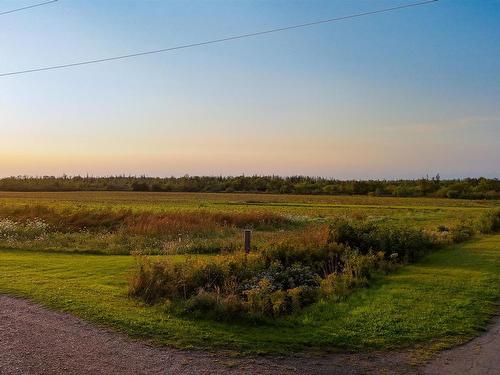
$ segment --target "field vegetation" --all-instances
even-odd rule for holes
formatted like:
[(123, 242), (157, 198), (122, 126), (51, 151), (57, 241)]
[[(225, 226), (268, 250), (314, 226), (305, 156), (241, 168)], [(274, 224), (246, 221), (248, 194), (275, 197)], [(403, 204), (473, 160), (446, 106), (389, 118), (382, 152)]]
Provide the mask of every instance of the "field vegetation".
[(253, 229), (252, 249), (257, 250), (286, 240), (295, 241), (311, 233), (325, 233), (333, 220), (340, 217), (380, 224), (413, 227), (435, 232), (441, 226), (452, 228), (478, 220), (485, 210), (500, 207), (499, 201), (483, 201), (427, 198), (389, 198), (362, 196), (296, 196), (247, 194), (94, 192), (36, 192), (32, 193), (0, 192), (0, 246), (45, 251), (62, 251), (104, 254), (129, 254), (133, 253), (154, 254), (177, 253), (192, 254), (203, 253), (207, 254), (228, 253), (242, 249), (241, 231), (244, 227)]
[(324, 298), (342, 298), (354, 288), (367, 285), (372, 278), (379, 273), (387, 273), (400, 265), (414, 263), (431, 251), (448, 244), (466, 241), (478, 233), (490, 233), (500, 230), (500, 210), (485, 212), (477, 222), (469, 225), (463, 224), (453, 228), (441, 227), (435, 232), (392, 225), (383, 225), (361, 220), (335, 219), (324, 233), (310, 231), (298, 241), (286, 241), (270, 244), (254, 254), (223, 255), (209, 259), (188, 259), (182, 262), (173, 262), (167, 258), (152, 260), (146, 257), (140, 258), (135, 272), (130, 283), (130, 294), (150, 303), (165, 301), (184, 311), (206, 317), (211, 316), (216, 319), (228, 320), (243, 316), (255, 319), (264, 318), (276, 318), (294, 313)]
[[(471, 336), (495, 310), (495, 300), (500, 298), (500, 237), (490, 235), (500, 230), (500, 208), (498, 201), (358, 196), (296, 196), (250, 194), (93, 192), (0, 192), (0, 291), (33, 298), (47, 305), (74, 313), (87, 319), (112, 326), (136, 336), (152, 338), (155, 342), (185, 347), (223, 347), (255, 352), (285, 352), (289, 350), (369, 347), (388, 348), (394, 345), (408, 345), (433, 340), (436, 348), (463, 341)], [(254, 232), (250, 255), (243, 252), (242, 230), (249, 228)], [(443, 301), (434, 301), (432, 294), (441, 296)]]

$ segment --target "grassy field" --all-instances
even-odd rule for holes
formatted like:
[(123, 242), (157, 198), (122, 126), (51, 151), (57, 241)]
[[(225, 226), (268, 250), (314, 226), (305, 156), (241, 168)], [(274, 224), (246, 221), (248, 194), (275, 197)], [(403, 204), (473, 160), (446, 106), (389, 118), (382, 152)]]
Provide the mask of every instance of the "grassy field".
[(440, 348), (458, 344), (477, 334), (496, 310), (496, 302), (500, 296), (500, 235), (484, 237), (477, 241), (453, 246), (430, 255), (420, 263), (404, 267), (395, 273), (381, 278), (368, 288), (356, 291), (343, 302), (323, 301), (308, 308), (298, 315), (263, 325), (229, 324), (171, 315), (161, 305), (145, 306), (127, 297), (127, 285), (126, 276), (133, 264), (133, 257), (62, 254), (52, 254), (15, 250), (0, 250), (0, 292), (30, 298), (47, 306), (74, 314), (88, 320), (111, 327), (136, 337), (151, 339), (156, 343), (188, 348), (219, 348), (257, 353), (276, 353), (294, 350), (328, 350), (343, 349), (352, 350), (378, 348), (387, 349), (419, 344)]
[[(394, 224), (434, 231), (440, 226), (450, 227), (475, 220), (487, 209), (498, 207), (500, 202), (422, 198), (383, 198), (364, 196), (297, 196), (241, 194), (137, 193), (118, 192), (18, 193), (1, 192), (0, 200), (0, 292), (30, 298), (43, 304), (157, 343), (187, 348), (220, 348), (253, 353), (282, 353), (301, 350), (352, 350), (378, 348), (386, 349), (423, 344), (427, 348), (448, 347), (476, 335), (495, 311), (500, 294), (500, 235), (487, 236), (435, 252), (419, 263), (403, 267), (394, 273), (372, 280), (369, 288), (357, 289), (345, 299), (324, 298), (299, 312), (276, 320), (219, 322), (178, 313), (164, 304), (146, 305), (128, 295), (128, 281), (136, 259), (126, 254), (149, 247), (152, 253), (163, 254), (171, 244), (221, 251), (234, 245), (233, 252), (241, 249), (241, 230), (249, 225), (254, 227), (254, 252), (277, 241), (292, 238), (299, 244), (338, 217), (345, 217), (377, 223)], [(186, 255), (161, 255), (176, 262), (185, 261)], [(211, 255), (195, 254), (189, 258), (210, 259)], [(38, 215), (44, 215), (51, 225), (37, 221)]]
[(473, 217), (486, 208), (500, 207), (500, 200), (469, 200), (426, 198), (402, 198), (390, 197), (344, 196), (284, 195), (260, 194), (187, 193), (149, 193), (119, 192), (54, 192), (36, 193), (0, 192), (0, 207), (11, 206), (39, 205), (64, 209), (111, 209), (115, 210), (128, 209), (135, 211), (162, 212), (194, 211), (202, 209), (211, 211), (238, 212), (272, 211), (272, 212), (310, 218), (329, 218), (340, 214), (357, 215), (366, 215), (373, 218), (390, 219), (402, 219), (428, 226), (438, 223), (442, 224), (446, 221), (458, 220), (464, 216)]
[[(51, 210), (64, 216), (58, 221), (68, 221), (68, 216), (79, 216), (83, 211), (92, 216), (119, 214), (124, 211), (131, 215), (191, 215), (195, 217), (220, 214), (237, 216), (281, 215), (297, 225), (276, 225), (266, 230), (254, 230), (254, 246), (265, 246), (271, 241), (276, 241), (276, 237), (284, 238), (301, 234), (296, 231), (317, 228), (320, 224), (328, 225), (331, 220), (338, 217), (363, 218), (375, 223), (400, 224), (434, 231), (439, 226), (455, 226), (464, 221), (474, 221), (487, 209), (500, 207), (499, 200), (482, 201), (428, 198), (388, 198), (364, 196), (316, 196), (249, 194), (181, 193), (87, 192), (28, 193), (0, 192), (0, 218), (23, 219), (29, 218), (26, 212), (14, 216), (14, 210)], [(178, 241), (180, 236), (191, 247), (220, 247), (221, 242), (231, 248), (241, 244), (241, 227), (228, 227), (219, 222), (213, 228), (202, 222), (196, 229), (191, 224), (174, 226), (168, 233), (145, 237), (142, 229), (109, 231), (102, 223), (95, 223), (97, 230), (89, 232), (85, 225), (75, 228), (65, 228), (34, 234), (21, 239), (11, 236), (2, 236), (0, 224), (0, 246), (24, 249), (120, 254), (127, 254), (134, 251), (144, 251), (152, 253), (162, 253), (164, 249)], [(37, 217), (36, 211), (30, 216)]]

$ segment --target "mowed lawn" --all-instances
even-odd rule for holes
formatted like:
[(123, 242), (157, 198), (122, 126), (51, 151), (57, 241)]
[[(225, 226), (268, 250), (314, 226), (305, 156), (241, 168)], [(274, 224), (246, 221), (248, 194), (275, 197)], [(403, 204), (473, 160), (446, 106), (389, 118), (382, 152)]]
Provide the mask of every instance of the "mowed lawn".
[(395, 273), (380, 278), (368, 288), (356, 291), (343, 302), (322, 301), (306, 309), (299, 315), (267, 324), (220, 323), (173, 315), (163, 306), (147, 306), (127, 297), (127, 275), (135, 262), (132, 256), (103, 256), (37, 252), (0, 249), (0, 292), (31, 299), (51, 308), (68, 312), (85, 319), (139, 337), (149, 339), (159, 344), (188, 348), (226, 349), (249, 353), (283, 353), (308, 349), (326, 351), (330, 350), (389, 349), (422, 344), (427, 348), (434, 349), (451, 346), (469, 339), (486, 326), (489, 318), (497, 312), (500, 295), (500, 235), (482, 237), (475, 241), (453, 246), (430, 255), (419, 263), (401, 268)]

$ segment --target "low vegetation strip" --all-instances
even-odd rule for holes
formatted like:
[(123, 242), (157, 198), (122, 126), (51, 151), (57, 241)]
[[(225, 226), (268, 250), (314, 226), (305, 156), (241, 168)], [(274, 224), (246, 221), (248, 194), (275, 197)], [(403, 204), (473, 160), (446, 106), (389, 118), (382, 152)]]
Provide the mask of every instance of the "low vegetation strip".
[[(429, 284), (428, 274), (418, 284), (404, 287), (396, 300), (390, 300), (401, 281), (397, 276), (442, 252), (463, 257), (471, 252), (446, 247), (500, 230), (500, 215), (496, 201), (468, 201), (414, 198), (343, 197), (261, 196), (264, 201), (275, 200), (284, 204), (270, 207), (234, 206), (231, 201), (256, 201), (257, 195), (118, 193), (0, 193), (0, 249), (11, 249), (0, 251), (0, 291), (22, 295), (91, 320), (115, 327), (136, 336), (150, 338), (160, 343), (184, 347), (216, 348), (221, 347), (254, 352), (281, 352), (311, 348), (326, 350), (330, 348), (387, 347), (435, 339), (444, 343), (457, 331), (459, 339), (473, 333), (471, 318), (485, 319), (487, 313), (471, 316), (464, 326), (449, 320), (464, 310), (448, 311), (453, 302), (436, 301), (434, 306), (414, 306), (427, 298), (419, 288)], [(242, 229), (253, 228), (251, 252), (248, 256), (243, 253)], [(433, 312), (445, 315), (443, 326), (417, 320)], [(322, 202), (354, 202), (355, 207), (333, 208), (315, 207)], [(473, 290), (487, 302), (477, 302), (484, 307), (491, 299), (485, 283), (485, 291)], [(457, 301), (467, 309), (473, 311), (467, 296)], [(288, 202), (313, 203), (307, 207), (287, 207)], [(468, 271), (471, 280), (478, 275), (476, 263)], [(484, 287), (482, 278), (470, 287)], [(497, 281), (484, 269), (491, 283)], [(382, 310), (373, 301), (387, 305)], [(439, 293), (438, 284), (429, 288)], [(421, 316), (412, 316), (414, 309)], [(112, 254), (133, 255), (117, 257)]]
[(129, 209), (112, 210), (108, 208), (86, 209), (81, 207), (61, 208), (43, 205), (0, 205), (0, 244), (9, 247), (81, 252), (127, 254), (134, 252), (161, 254), (182, 252), (187, 253), (193, 252), (206, 253), (235, 251), (236, 247), (232, 238), (244, 228), (249, 228), (259, 231), (266, 232), (290, 230), (300, 228), (300, 220), (270, 212), (233, 212), (201, 210), (162, 212), (134, 212)]
[(121, 230), (128, 234), (173, 235), (180, 233), (203, 233), (230, 228), (279, 229), (287, 226), (293, 225), (293, 221), (285, 217), (269, 212), (249, 212), (235, 213), (200, 210), (189, 212), (171, 212), (165, 213), (143, 212), (133, 212), (129, 210), (111, 210), (99, 209), (91, 210), (83, 208), (59, 210), (49, 206), (37, 205), (25, 205), (20, 207), (0, 206), (0, 219), (16, 220), (22, 223), (43, 222), (54, 231), (66, 232), (86, 230), (104, 230), (116, 231)]
[(366, 221), (356, 221), (340, 218), (334, 221), (323, 236), (305, 235), (302, 243), (287, 241), (271, 245), (254, 254), (225, 255), (204, 260), (190, 259), (180, 263), (165, 258), (152, 260), (148, 257), (139, 257), (137, 268), (130, 282), (129, 293), (148, 303), (167, 302), (175, 310), (220, 320), (229, 320), (242, 317), (251, 319), (274, 318), (295, 313), (305, 307), (323, 299), (340, 299), (357, 287), (368, 285), (370, 279), (380, 273), (387, 273), (399, 265), (413, 263), (432, 250), (446, 244), (462, 242), (469, 239), (476, 233), (491, 233), (500, 230), (500, 210), (485, 212), (476, 223), (469, 225), (464, 224), (451, 230), (443, 225), (432, 233), (423, 230), (393, 225), (381, 225)]
[[(443, 226), (451, 230), (463, 224), (475, 221), (488, 209), (498, 208), (498, 200), (481, 201), (428, 198), (390, 198), (362, 196), (304, 196), (237, 194), (104, 192), (17, 193), (0, 193), (0, 247), (5, 247), (53, 252), (71, 252), (101, 254), (130, 254), (134, 252), (149, 254), (181, 253), (186, 254), (209, 254), (230, 253), (241, 249), (241, 229), (253, 228), (252, 251), (258, 250), (286, 239), (293, 240), (324, 231), (330, 223), (340, 217), (391, 225), (395, 224), (433, 231)], [(245, 205), (258, 200), (264, 202), (277, 202), (270, 206)], [(236, 206), (231, 202), (242, 202)]]
[(400, 268), (395, 272), (372, 281), (370, 288), (358, 289), (341, 301), (323, 300), (289, 317), (258, 325), (247, 322), (230, 323), (176, 315), (168, 311), (168, 306), (160, 305), (148, 306), (128, 297), (125, 277), (133, 266), (133, 259), (128, 257), (38, 253), (32, 251), (0, 250), (0, 292), (29, 298), (52, 308), (70, 312), (85, 319), (117, 329), (133, 336), (151, 339), (158, 343), (180, 347), (221, 348), (257, 353), (280, 353), (308, 349), (340, 349), (378, 348), (387, 349), (431, 342), (433, 348), (447, 347), (463, 342), (476, 334), (497, 310), (496, 303), (500, 297), (500, 235), (488, 235), (476, 241), (451, 246), (428, 255), (418, 263)]

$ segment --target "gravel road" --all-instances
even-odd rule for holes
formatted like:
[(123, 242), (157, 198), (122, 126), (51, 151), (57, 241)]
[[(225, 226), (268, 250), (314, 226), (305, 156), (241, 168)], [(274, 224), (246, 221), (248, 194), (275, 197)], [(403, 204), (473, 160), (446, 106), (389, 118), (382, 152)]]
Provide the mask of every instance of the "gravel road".
[[(26, 300), (0, 295), (0, 374), (5, 375), (91, 374), (122, 375), (155, 374), (311, 374), (416, 374), (422, 372), (408, 364), (407, 354), (395, 353), (336, 354), (320, 357), (313, 356), (269, 358), (233, 358), (220, 354), (153, 347), (141, 341), (134, 341), (120, 334), (95, 326), (68, 314), (52, 311)], [(469, 344), (455, 351), (445, 352), (424, 370), (430, 374), (446, 374), (439, 369), (450, 368), (453, 374), (468, 374), (461, 370), (467, 367), (450, 367), (448, 363), (471, 363), (461, 360), (470, 356), (474, 358), (473, 374), (484, 374), (476, 371), (483, 368), (499, 371), (498, 362), (494, 355), (494, 348), (499, 349), (499, 324), (498, 320), (494, 331), (482, 338), (481, 344)], [(483, 363), (483, 359), (494, 362)]]
[(450, 350), (444, 351), (424, 368), (424, 373), (430, 375), (454, 375), (458, 374), (479, 375), (500, 375), (500, 317), (497, 317), (488, 331), (483, 335), (462, 346)]

